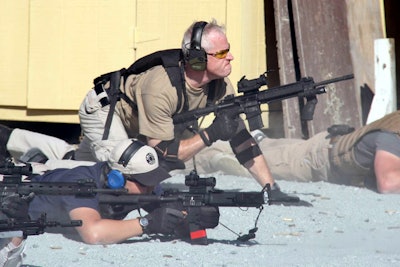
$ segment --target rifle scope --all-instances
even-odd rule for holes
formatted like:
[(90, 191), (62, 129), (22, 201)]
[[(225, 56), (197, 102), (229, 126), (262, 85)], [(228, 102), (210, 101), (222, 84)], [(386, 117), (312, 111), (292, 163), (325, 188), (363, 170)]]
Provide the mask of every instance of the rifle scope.
[(196, 171), (195, 172), (194, 170), (190, 172), (190, 174), (185, 176), (185, 185), (191, 187), (215, 187), (216, 183), (216, 181), (215, 177), (201, 178), (199, 176)]
[(239, 94), (240, 93), (243, 92), (244, 94), (256, 91), (258, 91), (260, 87), (265, 85), (267, 84), (267, 80), (266, 73), (263, 74), (259, 76), (261, 77), (250, 80), (246, 79), (245, 80), (245, 76), (243, 76), (237, 85)]

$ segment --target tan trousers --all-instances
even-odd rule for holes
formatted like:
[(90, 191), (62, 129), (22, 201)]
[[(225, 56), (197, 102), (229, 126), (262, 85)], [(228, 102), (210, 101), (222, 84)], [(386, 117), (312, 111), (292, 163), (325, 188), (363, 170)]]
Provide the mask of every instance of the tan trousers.
[[(327, 132), (322, 132), (307, 140), (297, 139), (274, 139), (266, 138), (262, 139), (259, 145), (271, 171), (274, 178), (277, 179), (293, 181), (327, 181), (330, 170), (329, 155), (329, 139), (326, 140)], [(237, 161), (232, 151), (228, 142), (218, 141), (211, 146), (206, 148), (196, 155), (195, 161), (198, 172), (206, 174), (217, 172), (224, 174), (251, 177), (250, 173)], [(187, 169), (193, 168), (193, 164), (190, 160), (186, 165)]]

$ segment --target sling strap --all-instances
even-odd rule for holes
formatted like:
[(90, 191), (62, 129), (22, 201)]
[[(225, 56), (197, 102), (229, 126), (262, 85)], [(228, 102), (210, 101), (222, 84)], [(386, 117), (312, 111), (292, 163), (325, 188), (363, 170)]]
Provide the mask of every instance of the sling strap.
[(103, 134), (102, 140), (107, 140), (109, 135), (110, 127), (112, 122), (112, 118), (114, 113), (116, 104), (119, 99), (119, 95), (120, 91), (119, 89), (121, 77), (121, 71), (116, 71), (111, 73), (110, 78), (110, 88), (108, 92), (109, 100), (110, 103), (109, 112), (106, 119), (105, 128)]

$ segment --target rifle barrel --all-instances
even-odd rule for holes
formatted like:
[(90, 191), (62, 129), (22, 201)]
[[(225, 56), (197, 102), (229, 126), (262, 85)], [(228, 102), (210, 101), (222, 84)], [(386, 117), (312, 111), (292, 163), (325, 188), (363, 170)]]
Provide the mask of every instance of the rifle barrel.
[(332, 83), (337, 83), (335, 82), (342, 81), (352, 79), (354, 78), (354, 76), (353, 74), (350, 74), (346, 75), (338, 77), (323, 81), (316, 83), (315, 86), (316, 87), (329, 84)]

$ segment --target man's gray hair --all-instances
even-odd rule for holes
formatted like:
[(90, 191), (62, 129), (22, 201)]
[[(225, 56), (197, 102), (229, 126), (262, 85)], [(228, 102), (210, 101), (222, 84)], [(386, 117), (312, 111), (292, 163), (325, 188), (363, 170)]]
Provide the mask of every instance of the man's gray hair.
[[(225, 34), (225, 26), (221, 25), (217, 23), (216, 19), (212, 19), (211, 21), (206, 24), (203, 30), (201, 41), (201, 46), (204, 50), (208, 50), (213, 47), (212, 46), (208, 38), (209, 33), (213, 31), (217, 31), (223, 34)], [(190, 48), (191, 44), (191, 38), (194, 25), (199, 21), (195, 21), (197, 22), (193, 22), (191, 26), (185, 31), (182, 42), (182, 51), (184, 55), (188, 55), (188, 49)]]

